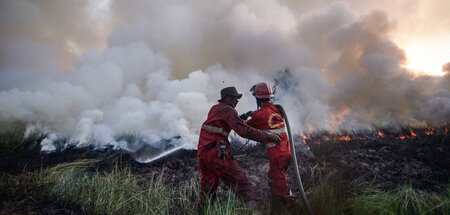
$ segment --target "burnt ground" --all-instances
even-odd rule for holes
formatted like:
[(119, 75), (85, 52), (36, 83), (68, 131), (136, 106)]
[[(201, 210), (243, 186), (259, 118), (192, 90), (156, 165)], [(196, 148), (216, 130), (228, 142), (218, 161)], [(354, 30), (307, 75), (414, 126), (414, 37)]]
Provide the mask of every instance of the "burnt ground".
[(450, 182), (450, 137), (446, 142), (442, 142), (445, 136), (434, 136), (432, 137), (424, 137), (420, 139), (400, 140), (402, 139), (379, 139), (367, 141), (355, 140), (340, 143), (326, 142), (321, 144), (311, 145), (312, 150), (319, 154), (321, 159), (328, 165), (336, 168), (341, 172), (344, 179), (360, 179), (371, 184), (376, 188), (384, 190), (403, 185), (404, 184), (411, 184), (413, 187), (426, 190), (434, 190), (438, 191)]
[[(350, 187), (342, 188), (358, 192), (358, 189), (364, 189), (368, 187), (381, 190), (387, 190), (400, 187), (407, 184), (419, 189), (439, 192), (446, 189), (450, 181), (450, 136), (444, 133), (433, 135), (424, 135), (409, 139), (400, 139), (396, 137), (374, 138), (357, 138), (349, 140), (339, 140), (331, 139), (306, 141), (306, 144), (315, 157), (311, 158), (301, 152), (303, 148), (297, 147), (297, 158), (304, 187), (313, 186), (316, 179), (311, 176), (311, 170), (315, 175), (320, 174), (324, 175), (334, 172), (333, 179), (345, 186), (346, 184), (357, 185), (361, 187)], [(148, 164), (139, 164), (133, 165), (134, 170), (141, 174), (148, 174), (159, 173), (163, 169), (168, 181), (176, 183), (187, 178), (200, 177), (197, 165), (196, 151), (188, 150), (179, 150), (173, 154)], [(267, 173), (269, 168), (267, 155), (263, 146), (242, 147), (241, 143), (232, 143), (232, 154), (240, 166), (246, 173), (250, 181), (254, 184), (259, 196), (270, 196), (270, 189), (268, 184)], [(288, 183), (294, 192), (298, 190), (297, 183), (294, 178), (295, 172), (292, 164), (288, 171)]]
[[(350, 189), (354, 192), (358, 192), (369, 187), (380, 190), (387, 190), (400, 187), (407, 184), (419, 189), (439, 192), (444, 191), (450, 182), (450, 137), (445, 134), (429, 136), (422, 136), (411, 139), (398, 139), (393, 137), (379, 138), (360, 138), (348, 140), (307, 140), (306, 144), (316, 157), (312, 159), (300, 152), (298, 145), (296, 150), (302, 180), (305, 187), (314, 186), (314, 181), (311, 171), (316, 175), (320, 174), (325, 175), (333, 172), (332, 179), (335, 183), (339, 183), (342, 189)], [(267, 195), (270, 191), (267, 182), (266, 174), (269, 168), (267, 158), (262, 147), (255, 147), (235, 156), (238, 162), (247, 174), (249, 178), (258, 188), (259, 195)], [(288, 171), (288, 182), (293, 192), (298, 191), (297, 183), (294, 179), (295, 172), (292, 164)]]
[[(369, 187), (381, 190), (387, 190), (409, 184), (418, 189), (437, 191), (445, 190), (450, 182), (450, 135), (444, 131), (439, 134), (427, 135), (420, 135), (411, 139), (401, 139), (391, 136), (380, 138), (363, 138), (359, 137), (348, 140), (339, 140), (339, 138), (313, 138), (306, 140), (306, 144), (315, 156), (315, 158), (310, 158), (301, 153), (299, 147), (297, 152), (302, 180), (307, 190), (309, 186), (314, 186), (314, 179), (311, 175), (311, 171), (323, 174), (330, 172), (336, 173), (331, 180), (339, 181), (342, 185), (351, 184), (353, 187), (343, 187), (358, 192), (358, 187), (353, 186), (355, 181), (362, 187)], [(196, 151), (182, 149), (151, 163), (140, 163), (136, 162), (133, 155), (125, 151), (116, 151), (111, 149), (95, 150), (91, 148), (70, 148), (60, 152), (49, 154), (40, 154), (36, 149), (29, 149), (15, 154), (3, 155), (0, 164), (0, 174), (21, 174), (25, 172), (31, 173), (40, 169), (51, 167), (63, 162), (70, 162), (82, 158), (95, 158), (101, 160), (93, 171), (111, 170), (117, 165), (130, 167), (133, 173), (148, 177), (164, 173), (166, 183), (175, 184), (181, 181), (185, 181), (193, 177), (200, 178), (200, 174), (197, 167), (197, 160)], [(254, 184), (259, 196), (270, 196), (270, 191), (267, 178), (267, 172), (269, 168), (267, 156), (262, 146), (245, 147), (240, 151), (241, 145), (233, 142), (232, 149), (235, 158), (250, 180)], [(45, 209), (46, 202), (33, 203), (29, 200), (20, 200), (8, 201), (2, 197), (3, 203), (2, 207), (22, 207), (21, 204), (27, 204), (31, 211), (40, 211), (44, 213), (54, 213), (55, 209)], [(294, 170), (291, 165), (288, 171), (288, 183), (294, 192), (298, 190), (294, 177)]]

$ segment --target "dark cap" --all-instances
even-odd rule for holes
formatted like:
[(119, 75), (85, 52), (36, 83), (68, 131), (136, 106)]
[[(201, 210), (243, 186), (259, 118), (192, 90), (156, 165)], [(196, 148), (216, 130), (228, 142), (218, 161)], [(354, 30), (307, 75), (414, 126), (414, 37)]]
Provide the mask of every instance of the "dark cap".
[(221, 95), (221, 99), (217, 101), (220, 102), (227, 96), (233, 96), (239, 99), (242, 97), (242, 94), (239, 94), (236, 89), (236, 88), (232, 86), (233, 87), (227, 87), (223, 89), (220, 91)]

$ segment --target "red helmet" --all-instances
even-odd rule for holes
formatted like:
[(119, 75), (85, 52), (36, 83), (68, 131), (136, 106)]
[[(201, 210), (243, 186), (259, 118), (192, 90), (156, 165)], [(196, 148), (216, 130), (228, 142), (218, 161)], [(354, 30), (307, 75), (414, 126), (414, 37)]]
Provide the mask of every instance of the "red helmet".
[(254, 92), (251, 94), (257, 98), (261, 99), (268, 98), (273, 98), (274, 96), (273, 91), (270, 85), (266, 83), (262, 82), (253, 86), (250, 91)]

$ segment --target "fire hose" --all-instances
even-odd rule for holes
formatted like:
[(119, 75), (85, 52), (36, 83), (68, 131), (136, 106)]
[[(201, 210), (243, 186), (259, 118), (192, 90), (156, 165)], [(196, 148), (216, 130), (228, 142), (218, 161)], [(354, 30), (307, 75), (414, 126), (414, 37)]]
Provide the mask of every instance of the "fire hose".
[(281, 105), (278, 104), (274, 105), (278, 108), (285, 120), (286, 128), (288, 134), (288, 138), (290, 143), (291, 150), (293, 161), (294, 167), (296, 174), (296, 178), (298, 183), (301, 196), (304, 204), (307, 210), (310, 215), (314, 215), (310, 207), (305, 194), (303, 185), (301, 179), (298, 166), (297, 159), (295, 151), (295, 148), (289, 123), (286, 113)]

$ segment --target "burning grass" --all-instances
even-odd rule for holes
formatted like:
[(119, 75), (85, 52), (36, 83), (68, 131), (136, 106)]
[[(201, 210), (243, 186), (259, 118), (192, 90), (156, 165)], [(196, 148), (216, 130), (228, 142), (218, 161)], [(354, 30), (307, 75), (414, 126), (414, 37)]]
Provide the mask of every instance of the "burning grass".
[[(32, 138), (23, 138), (23, 132), (1, 135), (2, 145), (18, 144), (16, 148), (8, 147), (9, 152), (3, 151), (0, 176), (0, 191), (2, 202), (1, 214), (22, 214), (31, 212), (49, 214), (191, 214), (197, 214), (196, 204), (199, 197), (199, 173), (197, 169), (195, 151), (182, 150), (148, 164), (134, 162), (134, 157), (126, 152), (107, 149), (95, 151), (91, 148), (69, 148), (64, 151), (52, 154), (40, 154), (36, 148), (36, 142), (42, 140), (42, 136), (36, 135)], [(355, 135), (345, 134), (350, 140), (319, 136), (306, 139), (317, 159), (308, 159), (299, 153), (300, 163), (300, 170), (310, 204), (315, 214), (446, 214), (450, 211), (449, 160), (449, 142), (445, 141), (446, 134), (435, 128), (433, 134), (428, 135), (429, 130), (411, 130), (419, 137), (407, 139), (398, 139), (395, 134), (384, 131), (385, 137), (355, 138)], [(204, 214), (246, 214), (257, 213), (266, 214), (272, 211), (279, 214), (287, 214), (304, 209), (299, 206), (293, 208), (275, 209), (270, 207), (270, 189), (267, 183), (267, 173), (268, 163), (262, 147), (249, 147), (235, 153), (235, 158), (254, 184), (259, 198), (259, 211), (251, 211), (223, 186), (219, 191), (217, 202), (209, 202)], [(290, 168), (288, 174), (290, 187), (295, 193), (297, 188), (292, 177), (294, 169)], [(301, 205), (300, 198), (297, 205)]]

